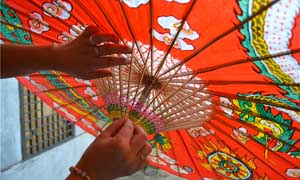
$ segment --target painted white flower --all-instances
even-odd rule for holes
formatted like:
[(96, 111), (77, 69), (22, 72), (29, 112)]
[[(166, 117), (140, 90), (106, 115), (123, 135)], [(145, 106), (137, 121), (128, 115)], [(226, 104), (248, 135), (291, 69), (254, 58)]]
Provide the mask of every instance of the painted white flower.
[(77, 122), (77, 118), (72, 114), (68, 112), (65, 108), (61, 107), (60, 105), (55, 102), (53, 102), (53, 107), (59, 111), (63, 112), (68, 120), (74, 123)]
[(286, 170), (286, 175), (290, 177), (299, 178), (300, 176), (300, 169), (295, 169), (297, 168), (293, 169), (291, 168)]
[(40, 84), (33, 80), (30, 80), (31, 83), (35, 86), (41, 91), (45, 91), (48, 89), (46, 87), (41, 84)]
[(74, 37), (72, 36), (64, 32), (58, 35), (58, 40), (66, 42), (70, 41), (76, 37)]
[(233, 130), (232, 135), (233, 137), (237, 139), (244, 144), (249, 140), (248, 136), (248, 132), (246, 128), (242, 127), (240, 127), (238, 128)]
[[(175, 37), (171, 35), (166, 33), (162, 34), (161, 34), (158, 32), (154, 30), (153, 32), (153, 36), (158, 40), (165, 43), (165, 44), (170, 45), (172, 42), (174, 38)], [(173, 46), (175, 48), (182, 50), (193, 50), (194, 48), (193, 46), (186, 43), (183, 39), (177, 38)]]
[(189, 0), (165, 0), (168, 2), (174, 2), (183, 3), (187, 3), (191, 1)]
[(55, 109), (60, 107), (59, 104), (58, 104), (55, 102), (51, 103), (53, 104), (53, 106)]
[(51, 3), (47, 2), (43, 4), (43, 13), (48, 16), (53, 17), (51, 16), (57, 17), (61, 19), (65, 20), (69, 19), (71, 11), (72, 11), (72, 7), (70, 3), (66, 1), (60, 0), (53, 0), (53, 3)]
[(31, 31), (36, 32), (34, 33), (40, 34), (44, 32), (49, 30), (48, 24), (44, 21), (42, 15), (36, 12), (32, 12), (34, 13), (31, 13), (31, 17), (28, 21), (28, 23), (30, 27)]
[(38, 90), (43, 91), (47, 90), (49, 88), (47, 88), (41, 84), (37, 83), (36, 81), (32, 80), (30, 76), (24, 76), (24, 78), (28, 80), (28, 82), (29, 80), (31, 84), (38, 88)]
[(170, 165), (170, 167), (172, 170), (181, 174), (188, 174), (190, 173), (185, 170), (181, 168), (177, 165), (172, 165), (174, 164)]
[(81, 33), (84, 31), (87, 26), (88, 25), (83, 25), (79, 23), (78, 22), (75, 26), (75, 24), (71, 26), (70, 30), (70, 34), (75, 37), (78, 37), (80, 34)]
[(140, 6), (141, 5), (146, 4), (150, 1), (148, 0), (123, 0), (123, 2), (127, 5), (132, 8), (136, 8)]
[[(158, 21), (159, 25), (165, 29), (167, 29), (169, 30), (171, 35), (175, 36), (177, 32), (181, 25), (181, 20), (178, 19), (172, 16), (162, 16), (158, 18)], [(191, 29), (188, 23), (186, 22), (185, 22), (178, 36), (178, 38), (182, 39), (186, 38), (187, 39), (194, 40), (198, 38), (199, 38), (199, 34)]]
[(80, 83), (83, 83), (87, 85), (91, 85), (91, 81), (89, 80), (85, 80), (77, 78), (75, 78), (76, 81)]
[(96, 131), (96, 130), (91, 123), (92, 122), (87, 121), (86, 119), (82, 119), (81, 122), (88, 127), (88, 128), (93, 130)]
[[(158, 32), (155, 29), (153, 32), (154, 37), (158, 40), (165, 43), (165, 44), (170, 45), (173, 41), (181, 25), (181, 20), (174, 18), (176, 17), (170, 16), (162, 16), (158, 18), (158, 22), (160, 26), (164, 29), (170, 30), (169, 31), (169, 33), (166, 33), (162, 34)], [(188, 23), (186, 22), (185, 22), (174, 44), (174, 47), (181, 50), (193, 50), (194, 48), (193, 46), (185, 42), (184, 39), (194, 40), (198, 38), (199, 38), (199, 34), (191, 29)]]
[(64, 111), (67, 118), (69, 120), (73, 122), (77, 122), (77, 118), (72, 114), (70, 113), (66, 110)]
[(221, 109), (227, 114), (231, 116), (233, 116), (233, 110), (228, 108), (224, 107), (224, 106), (230, 107), (231, 105), (232, 107), (232, 105), (231, 101), (227, 98), (223, 97), (221, 97), (219, 98), (221, 103), (223, 106), (220, 106)]
[(96, 92), (91, 89), (93, 88), (87, 87), (84, 91), (84, 93), (90, 96), (93, 96), (92, 99), (96, 101), (98, 100), (98, 96), (95, 96), (96, 94)]

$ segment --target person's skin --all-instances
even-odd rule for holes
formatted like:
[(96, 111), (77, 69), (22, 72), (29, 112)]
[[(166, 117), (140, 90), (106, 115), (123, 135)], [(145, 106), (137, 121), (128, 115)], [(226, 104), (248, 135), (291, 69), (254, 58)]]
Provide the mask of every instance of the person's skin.
[(112, 72), (104, 68), (120, 65), (130, 64), (130, 60), (119, 56), (115, 56), (115, 54), (128, 54), (132, 52), (132, 50), (126, 46), (118, 44), (118, 40), (114, 35), (101, 33), (93, 26), (89, 26), (79, 37), (69, 43), (61, 45), (37, 46), (6, 44), (1, 44), (1, 78), (8, 78), (28, 74), (42, 70), (58, 70), (79, 78), (86, 79), (92, 79), (100, 77), (111, 76)]
[[(113, 75), (111, 71), (104, 69), (109, 67), (131, 63), (128, 59), (117, 55), (124, 54), (129, 54), (133, 51), (126, 46), (118, 44), (118, 39), (113, 35), (100, 33), (96, 27), (90, 26), (77, 38), (69, 43), (60, 45), (48, 46), (7, 45), (7, 44), (1, 45), (1, 78), (6, 78), (19, 76), (28, 74), (43, 70), (58, 70), (79, 78), (86, 79), (91, 79)], [(108, 180), (119, 177), (129, 175), (142, 168), (147, 165), (147, 157), (151, 151), (151, 146), (147, 141), (147, 137), (142, 128), (134, 126), (130, 120), (116, 120), (107, 129), (102, 132), (88, 148), (82, 156), (76, 166), (85, 172), (94, 180)], [(83, 178), (73, 173), (66, 178), (69, 180), (78, 180)]]
[[(92, 179), (103, 180), (110, 180), (115, 178), (129, 175), (146, 166), (148, 162), (147, 161), (147, 157), (151, 152), (151, 145), (147, 141), (147, 137), (143, 129), (139, 127), (135, 127), (130, 120), (115, 120), (113, 124), (106, 129), (102, 134), (98, 136), (94, 142), (90, 145), (76, 166), (87, 173)], [(66, 180), (71, 180), (80, 179), (79, 177), (72, 173)]]

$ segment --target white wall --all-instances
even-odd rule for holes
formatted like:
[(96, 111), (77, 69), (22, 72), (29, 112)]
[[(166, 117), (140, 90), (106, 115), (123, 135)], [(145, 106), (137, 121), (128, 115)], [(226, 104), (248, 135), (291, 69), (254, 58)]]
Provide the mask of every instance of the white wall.
[(0, 81), (1, 112), (0, 121), (0, 131), (1, 141), (0, 145), (1, 145), (0, 149), (1, 155), (1, 164), (0, 162), (1, 171), (9, 166), (14, 164), (18, 162), (22, 159), (21, 152), (21, 137), (19, 113), (19, 100), (18, 83), (16, 79), (5, 79)]
[(81, 130), (80, 128), (75, 128), (75, 137), (69, 141), (36, 156), (25, 161), (22, 160), (21, 140), (19, 98), (18, 84), (17, 80), (12, 78), (13, 79), (8, 79), (0, 80), (1, 114), (0, 122), (1, 122), (0, 130), (1, 142), (0, 140), (1, 148), (0, 146), (1, 159), (0, 163), (1, 171), (0, 180), (41, 180), (39, 179), (47, 180), (56, 180), (63, 179), (67, 176), (69, 167), (75, 164), (79, 159), (86, 148), (94, 138)]

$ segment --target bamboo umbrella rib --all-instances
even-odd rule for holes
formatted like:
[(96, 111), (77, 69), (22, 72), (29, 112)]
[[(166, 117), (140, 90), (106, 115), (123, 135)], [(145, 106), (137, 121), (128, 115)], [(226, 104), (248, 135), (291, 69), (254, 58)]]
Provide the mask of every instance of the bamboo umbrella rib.
[[(55, 1), (59, 6), (60, 7), (62, 8), (66, 11), (68, 11), (64, 5), (64, 4), (61, 3), (63, 2), (59, 1), (55, 0)], [(81, 24), (84, 25), (83, 21), (79, 20), (81, 19), (79, 18), (74, 14), (75, 15), (72, 15), (75, 19), (77, 21)], [(89, 11), (83, 11), (87, 13)], [(78, 7), (82, 8), (82, 6), (80, 6)], [(78, 4), (78, 1), (77, 2)]]
[[(94, 0), (94, 1), (96, 4), (98, 8), (102, 13), (102, 14), (105, 18), (108, 23), (114, 32), (118, 37), (123, 44), (126, 45), (126, 42), (125, 41), (120, 34), (120, 32), (116, 29), (114, 23), (113, 25), (112, 21), (102, 7), (98, 0)], [(133, 62), (134, 61), (131, 61), (131, 65)]]
[[(18, 13), (24, 16), (34, 20), (47, 27), (50, 28), (59, 33), (63, 33), (68, 36), (69, 39), (74, 39), (74, 37), (68, 33), (67, 33), (62, 30), (57, 28), (58, 27), (52, 26), (44, 21), (41, 20), (35, 17), (28, 12), (29, 13), (24, 12), (24, 9), (19, 7), (18, 5), (12, 2), (8, 2), (8, 4), (5, 4), (12, 9), (13, 9)], [(0, 3), (3, 5), (3, 4), (2, 0)], [(11, 7), (13, 6), (14, 8)]]
[(121, 9), (126, 21), (127, 26), (131, 35), (133, 39), (133, 44), (135, 44), (139, 53), (140, 56), (142, 60), (146, 67), (147, 61), (148, 60), (145, 60), (143, 55), (138, 44), (137, 43), (136, 37), (135, 36), (133, 32), (132, 26), (130, 22), (126, 12), (122, 3), (122, 1), (119, 1), (119, 6), (120, 4)]
[[(174, 151), (174, 147), (173, 149), (174, 146), (172, 141), (170, 141), (172, 153), (174, 157), (175, 161), (175, 165), (176, 165), (179, 176), (180, 177), (182, 177), (182, 173), (181, 173), (179, 168), (180, 168), (178, 164), (178, 160), (175, 152)], [(166, 133), (167, 137), (169, 137), (169, 133), (167, 131)]]
[[(81, 101), (83, 101), (91, 99), (94, 97), (100, 96), (98, 95), (89, 95), (91, 96), (81, 97), (83, 98), (78, 98), (72, 101), (70, 101), (67, 103), (61, 105), (52, 109), (57, 110), (59, 109), (70, 105), (74, 105), (78, 103)], [(86, 110), (82, 107), (82, 106), (81, 104), (78, 104), (77, 107), (84, 111)], [(95, 107), (97, 106), (90, 102), (88, 103), (93, 105), (91, 106), (95, 106)]]
[[(200, 140), (200, 138), (198, 138), (198, 141), (200, 142), (194, 141), (199, 145), (197, 146), (201, 146), (202, 148), (202, 150), (204, 149), (205, 151), (205, 147), (202, 147), (204, 145), (202, 144), (207, 144), (207, 142), (210, 142), (210, 139), (206, 137), (202, 138), (206, 140), (204, 141)], [(227, 145), (226, 146), (231, 152), (235, 152), (235, 150), (233, 150), (220, 138), (218, 136), (212, 135), (213, 138), (217, 140), (218, 143), (222, 143), (223, 145)], [(256, 171), (252, 172), (259, 177), (264, 177)], [(210, 147), (214, 149), (214, 151), (219, 151), (219, 149), (214, 145)], [(240, 159), (244, 159), (242, 158), (241, 158), (237, 153), (235, 156)], [(225, 160), (223, 156), (219, 157), (223, 160)], [(221, 179), (222, 179), (222, 177), (218, 177)], [(205, 155), (207, 156), (207, 152)]]
[[(246, 80), (242, 81), (232, 80), (201, 80), (195, 79), (191, 81), (190, 84), (207, 85), (223, 85), (221, 86), (228, 85), (236, 84), (243, 85), (250, 85), (254, 84), (265, 85), (276, 86), (280, 86), (299, 87), (300, 85), (299, 83), (279, 82), (281, 83), (275, 82), (258, 81), (252, 80)], [(184, 83), (184, 80), (182, 79), (172, 79), (172, 80), (170, 83), (170, 84), (175, 83)]]
[[(218, 102), (211, 102), (214, 104), (218, 106), (221, 106), (230, 110), (235, 111), (242, 113), (244, 113), (248, 115), (250, 115), (256, 118), (259, 118), (270, 121), (277, 123), (284, 127), (289, 128), (290, 128), (289, 126), (280, 122), (278, 122), (271, 118), (267, 116), (260, 114), (250, 111), (247, 111), (237, 107), (234, 107), (222, 104)], [(292, 129), (300, 131), (300, 129), (296, 127), (292, 127)], [(221, 111), (215, 108), (214, 111), (219, 111), (219, 112)], [(229, 116), (228, 114), (225, 115)]]
[(154, 77), (158, 77), (157, 76), (160, 72), (166, 60), (174, 45), (184, 25), (186, 21), (197, 1), (193, 1), (189, 8), (188, 9), (180, 23), (181, 23), (171, 43), (168, 47), (167, 51), (166, 51), (164, 56), (162, 60), (159, 64), (154, 75)]
[(209, 94), (214, 95), (221, 97), (226, 97), (232, 99), (236, 99), (245, 101), (250, 102), (260, 103), (271, 106), (274, 106), (298, 112), (300, 112), (300, 109), (298, 108), (287, 105), (275, 104), (277, 103), (270, 102), (266, 100), (260, 99), (255, 99), (255, 97), (247, 96), (237, 96), (233, 94), (228, 93), (224, 93), (217, 91), (208, 91)]
[[(282, 160), (295, 167), (299, 168), (299, 165), (297, 165), (292, 162), (287, 160), (280, 155), (276, 152), (273, 151), (267, 147), (260, 143), (254, 139), (253, 138), (252, 136), (246, 135), (247, 137), (260, 146), (264, 148), (266, 148), (270, 150), (270, 154), (271, 153), (278, 157)], [(213, 127), (227, 136), (230, 137), (230, 135), (219, 127), (219, 126), (211, 121), (207, 123), (209, 125)], [(231, 138), (234, 141), (239, 144), (245, 149), (247, 149), (244, 144), (235, 139)], [(223, 121), (218, 118), (215, 118), (216, 120), (219, 119), (218, 121), (223, 122), (221, 123), (226, 123), (229, 127), (233, 127), (227, 123)]]
[[(214, 125), (216, 124), (209, 122), (207, 124), (214, 128), (226, 136), (230, 138), (235, 142), (240, 145), (240, 146), (254, 157), (260, 161), (264, 164), (274, 172), (280, 176), (281, 178), (286, 179), (288, 179), (282, 175), (277, 169), (275, 169), (259, 157), (254, 154), (256, 153), (254, 153), (244, 146), (243, 144), (236, 140), (231, 138), (227, 133), (217, 126)], [(229, 148), (230, 148), (225, 141), (221, 141)], [(215, 134), (213, 135), (217, 137), (215, 138), (221, 139), (223, 138), (221, 138)]]
[[(206, 141), (202, 142), (199, 138), (193, 138), (191, 135), (189, 136), (190, 138), (194, 143), (197, 147), (193, 146), (198, 152), (199, 148), (205, 155), (206, 156), (208, 155), (207, 150), (207, 149), (203, 147), (203, 144), (205, 144), (210, 141), (209, 140), (207, 137), (203, 137), (203, 139)], [(215, 171), (212, 171), (212, 172), (214, 176), (219, 178), (220, 179), (221, 179), (220, 175)], [(215, 150), (213, 151), (218, 151), (218, 149), (214, 146), (211, 147)], [(223, 160), (225, 160), (223, 156), (219, 157)], [(212, 168), (210, 164), (206, 164), (208, 165)]]
[(229, 29), (221, 34), (217, 36), (213, 39), (204, 45), (193, 52), (192, 54), (185, 58), (180, 62), (176, 64), (172, 67), (160, 74), (159, 77), (169, 72), (178, 67), (180, 67), (184, 64), (191, 60), (191, 59), (215, 43), (221, 39), (225, 37), (232, 32), (240, 28), (245, 24), (249, 22), (256, 17), (275, 4), (279, 2), (279, 0), (275, 0), (260, 9), (256, 12), (242, 21), (238, 24)]
[[(174, 77), (180, 77), (192, 75), (198, 75), (204, 73), (210, 72), (233, 66), (242, 64), (250, 62), (253, 62), (267, 60), (267, 59), (280, 57), (293, 54), (298, 53), (300, 52), (300, 48), (296, 48), (288, 51), (281, 52), (274, 54), (267, 55), (265, 56), (252, 58), (252, 57), (247, 58), (243, 59), (236, 60), (229, 62), (221, 64), (196, 70), (192, 71), (190, 71), (178, 74)], [(161, 76), (161, 78), (162, 80), (170, 78), (170, 76)]]
[[(44, 34), (40, 34), (33, 32), (36, 35), (42, 39), (43, 39), (50, 42), (51, 44), (53, 41), (59, 43), (61, 42), (56, 39), (51, 37)], [(13, 27), (19, 29), (20, 29), (27, 32), (32, 32), (32, 31), (25, 27), (17, 26), (13, 24), (11, 24), (3, 20), (0, 20), (2, 24)]]
[(150, 68), (150, 74), (152, 77), (153, 73), (153, 59), (154, 61), (153, 56), (153, 4), (152, 0), (150, 0), (149, 5), (149, 13), (150, 17), (149, 15), (150, 21), (150, 49), (151, 53), (150, 51), (151, 56), (150, 58), (151, 62), (149, 63), (151, 63)]
[[(49, 14), (55, 18), (60, 22), (66, 26), (67, 27), (69, 27), (78, 34), (82, 33), (80, 31), (64, 21), (60, 20), (55, 14), (52, 14), (54, 13), (48, 10), (49, 9), (44, 8), (34, 0), (28, 0), (31, 4), (37, 7), (38, 9), (42, 9)], [(72, 15), (72, 13), (69, 14)]]
[[(210, 95), (213, 96), (221, 97), (225, 97), (229, 99), (233, 99), (242, 100), (247, 102), (251, 102), (260, 103), (271, 106), (273, 106), (281, 108), (298, 112), (300, 112), (300, 108), (293, 107), (289, 105), (283, 104), (277, 104), (273, 102), (267, 101), (269, 100), (264, 100), (264, 98), (259, 99), (255, 99), (255, 97), (249, 96), (238, 96), (234, 94), (227, 93), (218, 91), (206, 90), (202, 92)], [(190, 87), (185, 87), (185, 89), (192, 91), (194, 89), (188, 88)], [(269, 98), (266, 96), (262, 96), (267, 98)]]
[(201, 180), (202, 179), (204, 178), (202, 177), (200, 171), (197, 166), (197, 162), (195, 162), (195, 160), (192, 155), (190, 151), (190, 149), (186, 143), (183, 137), (182, 136), (181, 132), (177, 131), (176, 132), (178, 135), (185, 148), (188, 153), (188, 158), (189, 156), (190, 160), (193, 164), (194, 168), (195, 168), (197, 173)]
[(87, 85), (81, 85), (77, 86), (71, 86), (60, 88), (55, 88), (43, 90), (35, 91), (30, 91), (33, 93), (38, 94), (45, 93), (56, 92), (61, 91), (68, 90), (72, 89), (73, 90), (85, 88), (90, 87), (95, 87), (97, 86)]
[[(263, 130), (249, 123), (236, 118), (232, 116), (230, 116), (229, 120), (231, 121), (240, 123), (252, 129), (254, 129), (259, 132), (265, 134), (267, 136), (277, 140), (284, 144), (294, 148), (295, 149), (298, 151), (300, 151), (300, 148), (295, 146), (293, 147), (293, 145), (280, 139), (279, 137), (275, 137), (275, 136), (269, 133), (267, 133)], [(225, 124), (233, 129), (235, 129), (245, 136), (249, 137), (248, 136), (247, 134), (243, 132), (231, 125), (227, 122), (223, 120), (220, 120), (222, 119), (218, 117), (220, 116), (224, 116), (224, 113), (217, 111), (215, 116), (211, 118), (214, 119), (220, 122)]]
[[(75, 1), (84, 12), (86, 12), (86, 13), (88, 16), (94, 23), (97, 27), (100, 27), (100, 23), (101, 24), (98, 20), (98, 18), (97, 18), (91, 13), (90, 12), (80, 0), (75, 0)], [(79, 21), (81, 24), (85, 24), (83, 22)]]

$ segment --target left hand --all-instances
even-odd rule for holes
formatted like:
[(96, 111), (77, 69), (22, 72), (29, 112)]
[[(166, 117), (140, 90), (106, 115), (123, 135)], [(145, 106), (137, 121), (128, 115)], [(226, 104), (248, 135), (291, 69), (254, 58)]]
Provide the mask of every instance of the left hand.
[(111, 34), (106, 33), (102, 33), (94, 26), (88, 26), (84, 32), (77, 38), (69, 43), (61, 45), (54, 46), (54, 50), (56, 55), (54, 62), (56, 69), (67, 73), (74, 76), (84, 79), (90, 79), (108, 76), (112, 76), (112, 71), (105, 69), (106, 68), (119, 65), (125, 65), (130, 63), (129, 59), (119, 56), (121, 54), (129, 54), (133, 51), (126, 46), (118, 44), (118, 38)]

